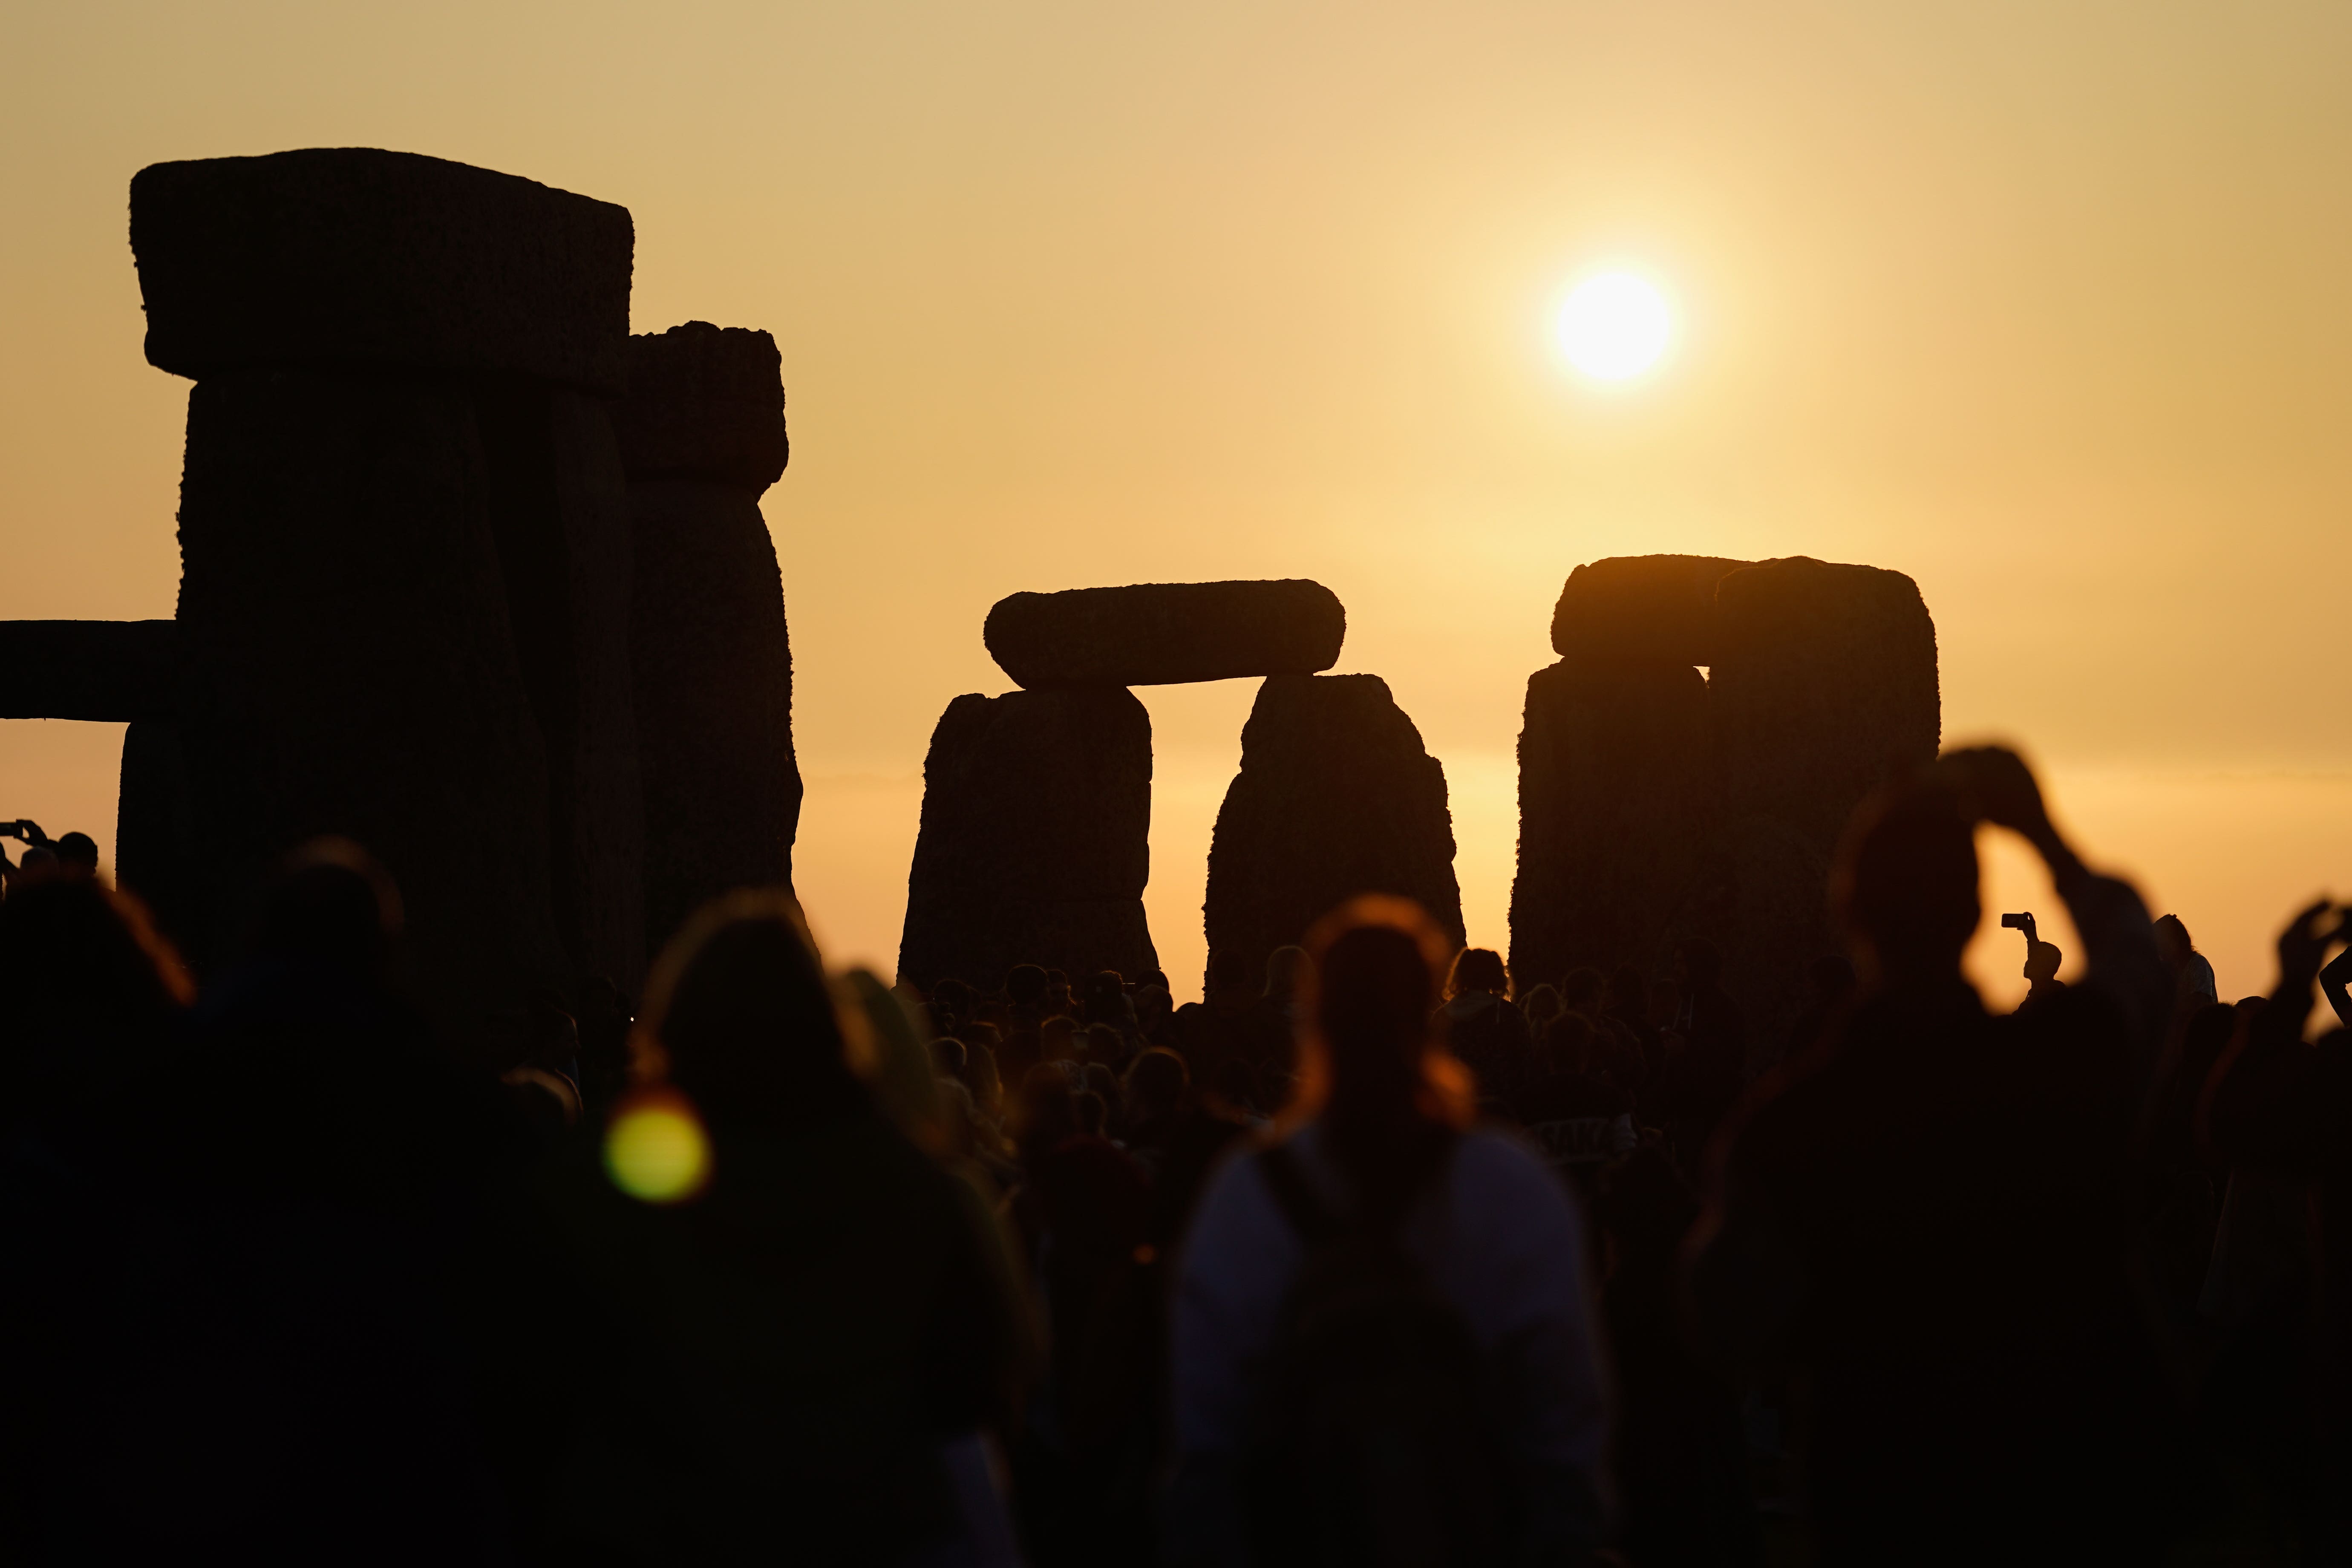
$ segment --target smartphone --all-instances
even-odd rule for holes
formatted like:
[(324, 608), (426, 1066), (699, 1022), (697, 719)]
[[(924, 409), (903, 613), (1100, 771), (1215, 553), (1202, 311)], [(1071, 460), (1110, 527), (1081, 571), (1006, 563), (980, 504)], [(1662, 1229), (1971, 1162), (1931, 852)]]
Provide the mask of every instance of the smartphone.
[(2031, 943), (2038, 940), (2034, 917), (2031, 912), (2003, 913), (2000, 923), (2004, 928), (2019, 930)]

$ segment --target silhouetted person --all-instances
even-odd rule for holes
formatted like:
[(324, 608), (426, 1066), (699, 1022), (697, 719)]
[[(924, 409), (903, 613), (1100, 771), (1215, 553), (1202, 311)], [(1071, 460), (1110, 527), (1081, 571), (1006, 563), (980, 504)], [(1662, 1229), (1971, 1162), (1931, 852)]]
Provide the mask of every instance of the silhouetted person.
[(2302, 1039), (2327, 948), (2352, 940), (2352, 915), (2323, 900), (2300, 912), (2278, 938), (2278, 985), (2252, 1020), (2244, 1048), (2227, 1065), (2211, 1092), (2207, 1121), (2215, 1149), (2240, 1171), (2287, 1178), (2307, 1187), (2313, 1213), (2309, 1234), (2317, 1243), (2305, 1319), (2312, 1326), (2307, 1413), (2315, 1489), (2311, 1560), (2342, 1563), (2352, 1553), (2352, 1247), (2342, 1232), (2352, 1220), (2352, 1033), (2339, 1027), (2311, 1045)]
[(1719, 949), (1704, 939), (1689, 939), (1677, 945), (1675, 953), (1678, 1011), (1673, 1030), (1684, 1042), (1673, 1070), (1675, 1132), (1685, 1169), (1696, 1168), (1699, 1155), (1740, 1092), (1744, 1081), (1747, 1052), (1747, 1031), (1743, 1013), (1721, 984), (1723, 958)]
[(58, 839), (54, 847), (59, 868), (68, 876), (85, 879), (93, 879), (98, 875), (99, 858), (96, 844), (89, 835), (79, 832), (68, 832)]
[(1176, 1301), (1174, 1387), (1179, 1471), (1164, 1516), (1172, 1563), (1584, 1562), (1601, 1535), (1596, 1481), (1603, 1435), (1601, 1389), (1576, 1209), (1545, 1165), (1516, 1140), (1470, 1128), (1472, 1088), (1433, 1027), (1447, 945), (1415, 905), (1367, 897), (1328, 917), (1308, 938), (1315, 973), (1299, 1092), (1278, 1143), (1227, 1163), (1206, 1198), (1185, 1251)]
[(1851, 960), (1841, 954), (1831, 954), (1816, 959), (1807, 968), (1810, 995), (1807, 1005), (1791, 1026), (1776, 1065), (1799, 1061), (1831, 1033), (1851, 1004), (1856, 985), (1856, 974)]
[[(1800, 1369), (1811, 1388), (1810, 1487), (1821, 1563), (2144, 1561), (2151, 1554), (2164, 1479), (2166, 1400), (2131, 1283), (2130, 1142), (2166, 1026), (2168, 987), (2143, 906), (2127, 885), (2089, 872), (2051, 826), (2030, 773), (2011, 752), (1989, 749), (1949, 755), (1931, 778), (1895, 789), (1857, 814), (1834, 877), (1835, 903), (1862, 974), (1857, 1006), (1831, 1046), (1785, 1078), (1735, 1131), (1694, 1249), (1696, 1322), (1715, 1356), (1752, 1369)], [(2090, 953), (2085, 979), (2049, 1009), (1990, 1016), (1959, 969), (1979, 914), (1974, 828), (1979, 820), (2013, 828), (2040, 851)]]
[(642, 1092), (662, 1084), (697, 1108), (712, 1148), (709, 1184), (686, 1202), (644, 1203), (615, 1187), (596, 1151), (584, 1149), (545, 1184), (547, 1297), (535, 1314), (566, 1331), (529, 1353), (546, 1404), (564, 1417), (550, 1435), (541, 1530), (554, 1561), (637, 1563), (800, 1559), (902, 1562), (947, 1548), (963, 1531), (948, 1455), (1004, 1415), (1017, 1338), (966, 1187), (910, 1142), (853, 1069), (835, 997), (789, 894), (735, 893), (700, 912), (664, 952), (650, 981), (635, 1073)]
[(2020, 1005), (2020, 1009), (2046, 1005), (2054, 998), (2063, 994), (2068, 987), (2055, 977), (2063, 959), (2063, 950), (2037, 938), (2029, 942), (2021, 974), (2029, 985), (2028, 994)]
[(1005, 988), (1010, 1021), (1013, 1028), (1034, 1029), (1047, 1014), (1045, 1006), (1047, 984), (1046, 972), (1037, 964), (1015, 964), (1008, 973)]
[(1252, 1068), (1271, 1057), (1287, 1056), (1287, 1042), (1265, 1004), (1265, 968), (1248, 953), (1227, 948), (1211, 954), (1204, 1001), (1178, 1007), (1172, 1023), (1194, 1085), (1214, 1090), (1227, 1081), (1226, 1064), (1236, 1059)]
[(2156, 938), (2164, 963), (2175, 979), (2176, 1007), (2183, 1016), (2200, 1006), (2218, 1002), (2218, 985), (2210, 963), (2196, 950), (2189, 933), (2177, 915), (2168, 913), (2153, 922)]
[(1763, 1562), (1763, 1543), (1750, 1494), (1738, 1388), (1691, 1357), (1676, 1303), (1679, 1250), (1698, 1214), (1699, 1204), (1664, 1148), (1654, 1142), (1638, 1149), (1612, 1175), (1591, 1211), (1613, 1258), (1601, 1296), (1615, 1372), (1613, 1469), (1622, 1512), (1618, 1539), (1631, 1561), (1643, 1568), (1727, 1568)]
[(1438, 1011), (1437, 1024), (1452, 1054), (1474, 1071), (1480, 1098), (1507, 1101), (1518, 1089), (1525, 1073), (1531, 1036), (1526, 1017), (1509, 1000), (1510, 981), (1502, 957), (1492, 950), (1467, 947), (1454, 958), (1444, 985), (1444, 1004)]

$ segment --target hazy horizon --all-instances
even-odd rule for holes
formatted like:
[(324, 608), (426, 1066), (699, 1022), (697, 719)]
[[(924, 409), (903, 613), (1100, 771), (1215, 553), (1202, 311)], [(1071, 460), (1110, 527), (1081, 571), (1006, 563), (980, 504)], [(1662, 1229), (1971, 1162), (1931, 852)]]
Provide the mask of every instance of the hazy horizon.
[[(696, 319), (772, 331), (782, 348), (794, 458), (763, 503), (782, 564), (795, 661), (795, 742), (809, 787), (796, 855), (801, 893), (835, 960), (892, 965), (929, 729), (956, 693), (1009, 689), (980, 645), (986, 607), (1007, 592), (1127, 582), (1309, 575), (1339, 593), (1350, 622), (1339, 668), (1382, 675), (1448, 771), (1470, 940), (1505, 946), (1519, 706), (1563, 578), (1581, 561), (1663, 551), (1870, 562), (1915, 577), (1938, 626), (1947, 742), (1999, 735), (2026, 749), (2084, 852), (2183, 916), (2231, 995), (2267, 987), (2274, 927), (2320, 890), (2352, 895), (2352, 742), (2327, 713), (2349, 665), (2342, 606), (2352, 554), (2351, 98), (2339, 89), (2352, 13), (2314, 5), (417, 5), (371, 15), (283, 5), (58, 8), (17, 16), (0, 99), (0, 617), (167, 617), (178, 579), (173, 532), (187, 383), (147, 366), (126, 226), (128, 179), (147, 163), (319, 145), (392, 146), (503, 170), (629, 206), (636, 226), (635, 331)], [(1151, 930), (1181, 993), (1198, 984), (1204, 853), (1255, 683), (1139, 689), (1156, 730)], [(1671, 291), (1680, 340), (1650, 378), (1601, 391), (1562, 365), (1546, 330), (1564, 287), (1605, 262), (1639, 264)], [(0, 722), (0, 815), (93, 832), (110, 860), (120, 726)], [(2055, 902), (1996, 845), (1988, 910)], [(1989, 918), (1978, 973), (2010, 996), (2020, 952)]]

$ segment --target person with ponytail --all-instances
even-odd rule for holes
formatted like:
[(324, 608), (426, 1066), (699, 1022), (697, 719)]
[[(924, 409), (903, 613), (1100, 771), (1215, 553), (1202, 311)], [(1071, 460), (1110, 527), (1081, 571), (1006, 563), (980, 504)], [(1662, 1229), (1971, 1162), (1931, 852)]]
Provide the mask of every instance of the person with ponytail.
[(1448, 947), (1424, 912), (1406, 900), (1365, 896), (1331, 913), (1311, 932), (1300, 969), (1300, 1071), (1294, 1100), (1269, 1136), (1230, 1156), (1206, 1192), (1180, 1265), (1172, 1341), (1177, 1471), (1168, 1508), (1164, 1557), (1172, 1563), (1455, 1562), (1572, 1563), (1590, 1560), (1601, 1539), (1602, 1378), (1588, 1296), (1580, 1219), (1570, 1197), (1536, 1153), (1507, 1133), (1472, 1125), (1475, 1087), (1434, 1031)]

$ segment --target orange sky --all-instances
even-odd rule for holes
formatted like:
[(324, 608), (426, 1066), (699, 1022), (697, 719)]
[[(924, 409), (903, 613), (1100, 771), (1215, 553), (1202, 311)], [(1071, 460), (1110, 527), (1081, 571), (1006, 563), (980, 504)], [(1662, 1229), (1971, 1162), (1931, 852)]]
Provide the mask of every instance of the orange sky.
[[(1948, 737), (2013, 736), (2037, 756), (2087, 854), (2128, 868), (2196, 932), (2231, 993), (2263, 986), (2270, 928), (2315, 890), (2352, 894), (2352, 745), (2340, 717), (2352, 543), (2352, 11), (2335, 5), (2021, 4), (475, 4), (18, 6), (0, 69), (0, 616), (163, 616), (177, 580), (172, 528), (186, 384), (146, 366), (125, 224), (127, 179), (147, 162), (312, 145), (378, 144), (478, 163), (626, 205), (637, 218), (636, 328), (697, 318), (770, 329), (782, 346), (795, 457), (765, 505), (783, 563), (797, 662), (803, 898), (837, 956), (892, 960), (929, 725), (956, 692), (1005, 689), (978, 637), (986, 606), (1008, 591), (1141, 580), (1307, 574), (1339, 592), (1351, 623), (1339, 668), (1384, 675), (1449, 770), (1472, 940), (1500, 944), (1516, 825), (1513, 748), (1525, 676), (1548, 659), (1549, 608), (1570, 566), (1614, 552), (1810, 553), (1910, 572), (1938, 622)], [(1199, 973), (1202, 862), (1251, 689), (1148, 689), (1158, 736), (1152, 927), (1180, 989)], [(1633, 390), (1596, 394), (1562, 372), (1543, 329), (1563, 283), (1611, 258), (1638, 260), (1674, 289), (1685, 335), (1670, 367)], [(104, 726), (0, 723), (0, 811), (110, 837), (116, 733)], [(1985, 972), (2009, 988), (2015, 938), (1995, 931)], [(2004, 850), (1990, 903), (2031, 896)]]

